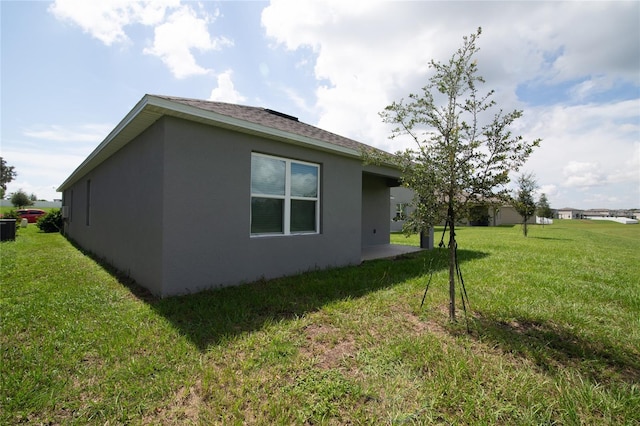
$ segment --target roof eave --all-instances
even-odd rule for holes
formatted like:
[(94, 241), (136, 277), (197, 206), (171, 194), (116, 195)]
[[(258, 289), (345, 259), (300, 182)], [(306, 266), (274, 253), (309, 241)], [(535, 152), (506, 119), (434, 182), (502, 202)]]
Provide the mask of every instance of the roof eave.
[[(60, 186), (56, 191), (61, 192), (104, 161), (156, 121), (162, 116), (160, 115), (155, 117), (151, 115), (147, 117), (149, 123), (140, 123), (141, 114), (147, 106), (149, 102), (149, 96), (145, 95), (107, 136), (72, 173)], [(134, 127), (130, 126), (135, 122), (142, 125)]]
[(233, 117), (162, 98), (156, 97), (151, 95), (147, 95), (152, 101), (150, 104), (163, 110), (164, 115), (168, 115), (209, 124), (213, 124), (220, 127), (236, 130), (240, 132), (262, 136), (268, 138), (311, 147), (321, 150), (340, 154), (357, 158), (361, 157), (361, 153), (357, 150), (337, 145), (317, 139), (281, 130)]
[(176, 117), (229, 129), (298, 145), (357, 159), (362, 157), (362, 153), (355, 149), (337, 145), (317, 139), (269, 127), (170, 100), (151, 95), (145, 95), (97, 147), (74, 171), (60, 186), (57, 191), (62, 192), (123, 147), (164, 115)]

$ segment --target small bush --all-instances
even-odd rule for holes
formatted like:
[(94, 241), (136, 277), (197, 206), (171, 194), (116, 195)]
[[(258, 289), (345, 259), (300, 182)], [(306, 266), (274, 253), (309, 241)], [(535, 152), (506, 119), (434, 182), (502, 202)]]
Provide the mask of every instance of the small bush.
[(63, 220), (62, 215), (60, 209), (50, 211), (47, 215), (40, 217), (37, 222), (37, 227), (42, 231), (46, 233), (59, 232), (63, 229)]
[(485, 205), (479, 204), (481, 205), (476, 205), (471, 207), (469, 213), (469, 224), (472, 226), (488, 226), (490, 217), (488, 211), (488, 207)]
[(12, 209), (1, 215), (2, 219), (16, 219), (16, 228), (18, 228), (21, 222), (21, 218), (18, 214), (16, 210)]
[(19, 220), (20, 218), (16, 210), (12, 209), (10, 210), (0, 216), (4, 219), (14, 219)]

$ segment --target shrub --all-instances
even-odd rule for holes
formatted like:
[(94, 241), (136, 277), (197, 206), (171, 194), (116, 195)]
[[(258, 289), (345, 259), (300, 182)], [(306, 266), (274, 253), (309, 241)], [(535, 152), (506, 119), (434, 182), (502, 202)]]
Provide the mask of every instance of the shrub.
[(490, 217), (488, 211), (488, 206), (481, 204), (470, 207), (469, 215), (469, 224), (472, 226), (488, 226)]
[(37, 226), (40, 230), (46, 233), (59, 232), (63, 229), (63, 220), (62, 215), (60, 209), (50, 211), (47, 215), (43, 216), (38, 219)]
[(20, 189), (11, 195), (10, 200), (14, 207), (21, 208), (30, 206), (34, 204), (27, 194), (21, 189)]
[(12, 209), (1, 215), (2, 219), (16, 219), (16, 227), (18, 228), (21, 222), (21, 218), (18, 214), (16, 210)]
[(12, 209), (3, 214), (0, 216), (4, 219), (14, 219), (19, 220), (20, 218), (16, 210)]

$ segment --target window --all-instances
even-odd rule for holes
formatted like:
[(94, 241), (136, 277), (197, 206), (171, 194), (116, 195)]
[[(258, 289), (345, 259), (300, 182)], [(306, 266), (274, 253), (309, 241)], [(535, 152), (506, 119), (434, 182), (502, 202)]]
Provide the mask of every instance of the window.
[(319, 233), (319, 177), (320, 165), (253, 153), (251, 159), (251, 235), (274, 234), (280, 234), (287, 235), (301, 233)]
[(408, 203), (397, 203), (396, 206), (396, 210), (395, 217), (392, 219), (395, 221), (402, 221), (406, 220), (407, 216), (407, 211)]
[(90, 224), (90, 220), (91, 200), (91, 180), (87, 180), (86, 183), (86, 225), (89, 226)]

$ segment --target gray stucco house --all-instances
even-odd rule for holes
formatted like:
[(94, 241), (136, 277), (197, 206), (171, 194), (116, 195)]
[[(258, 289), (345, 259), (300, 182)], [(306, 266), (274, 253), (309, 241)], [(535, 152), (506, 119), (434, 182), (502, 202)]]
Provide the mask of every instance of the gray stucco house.
[(364, 166), (360, 150), (372, 148), (355, 141), (300, 122), (294, 117), (267, 109), (176, 97), (145, 95), (106, 138), (61, 185), (65, 235), (157, 295), (163, 297), (299, 273), (304, 271), (360, 263), (366, 250), (389, 245), (390, 221), (390, 187), (398, 185), (399, 170), (390, 166)]

